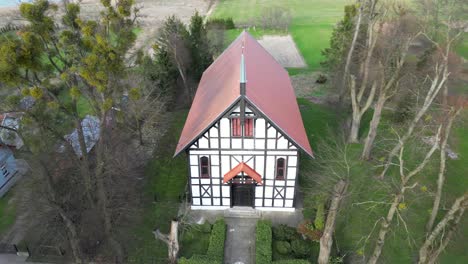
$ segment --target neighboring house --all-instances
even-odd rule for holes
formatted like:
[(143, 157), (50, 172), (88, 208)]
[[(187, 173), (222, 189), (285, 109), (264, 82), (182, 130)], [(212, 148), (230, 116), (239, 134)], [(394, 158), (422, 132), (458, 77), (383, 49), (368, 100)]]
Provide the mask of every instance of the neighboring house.
[(18, 130), (20, 125), (21, 118), (23, 115), (23, 113), (16, 112), (12, 113), (8, 113), (0, 114), (0, 143), (4, 143), (2, 144), (19, 149), (24, 145), (24, 143), (19, 135), (14, 130)]
[[(88, 154), (95, 145), (99, 139), (100, 131), (100, 123), (99, 118), (91, 115), (86, 115), (84, 119), (81, 122), (81, 127), (82, 125), (87, 154)], [(70, 142), (76, 155), (80, 157), (82, 156), (82, 154), (79, 142), (77, 128), (72, 133), (65, 136), (65, 139)], [(63, 151), (64, 146), (60, 147), (60, 151)]]
[(18, 179), (17, 175), (18, 171), (16, 161), (10, 148), (6, 146), (0, 145), (0, 197), (2, 197), (14, 184)]
[(177, 155), (185, 150), (188, 156), (192, 209), (225, 209), (235, 206), (247, 206), (262, 210), (294, 211), (299, 161), (299, 150), (303, 150), (309, 156), (313, 155), (306, 133), (294, 92), (287, 71), (279, 65), (269, 53), (248, 33), (244, 31), (217, 59), (204, 73), (182, 132), (175, 153)]

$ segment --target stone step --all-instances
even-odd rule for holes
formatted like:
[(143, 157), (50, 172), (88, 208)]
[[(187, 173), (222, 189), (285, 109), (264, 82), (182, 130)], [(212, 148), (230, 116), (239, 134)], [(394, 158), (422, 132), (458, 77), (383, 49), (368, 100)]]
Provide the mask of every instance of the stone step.
[(250, 207), (234, 207), (224, 211), (224, 215), (225, 217), (238, 218), (260, 218), (261, 216), (261, 212)]

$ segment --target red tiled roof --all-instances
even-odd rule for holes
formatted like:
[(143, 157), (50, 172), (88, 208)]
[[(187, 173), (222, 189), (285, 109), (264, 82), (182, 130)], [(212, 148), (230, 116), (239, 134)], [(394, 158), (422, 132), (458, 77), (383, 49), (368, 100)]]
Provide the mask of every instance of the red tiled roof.
[(244, 53), (246, 77), (246, 93), (245, 98), (254, 106), (286, 136), (307, 153), (312, 156), (312, 150), (309, 143), (291, 82), (287, 72), (251, 35), (244, 31), (215, 61), (204, 73), (202, 77), (183, 130), (176, 148), (175, 155), (179, 153), (200, 136), (207, 129), (222, 116), (222, 114), (240, 98), (240, 79), (241, 57)]
[(241, 162), (235, 167), (230, 171), (224, 175), (223, 179), (223, 183), (227, 182), (233, 178), (241, 172), (245, 173), (250, 177), (255, 180), (258, 184), (262, 184), (262, 178), (260, 174), (259, 174), (253, 169), (245, 163)]

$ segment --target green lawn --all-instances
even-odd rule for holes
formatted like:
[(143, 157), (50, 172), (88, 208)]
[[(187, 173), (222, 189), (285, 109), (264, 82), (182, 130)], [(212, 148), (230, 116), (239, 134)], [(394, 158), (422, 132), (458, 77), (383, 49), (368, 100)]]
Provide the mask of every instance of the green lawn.
[(211, 232), (211, 226), (208, 222), (203, 225), (199, 225), (195, 224), (188, 227), (188, 229), (184, 231), (180, 237), (180, 242), (181, 246), (179, 254), (180, 257), (190, 258), (194, 255), (205, 255), (208, 249)]
[[(347, 155), (351, 165), (349, 194), (346, 198), (339, 215), (335, 235), (341, 251), (354, 258), (359, 259), (364, 255), (369, 256), (374, 247), (375, 238), (379, 225), (373, 230), (375, 222), (387, 213), (391, 195), (394, 190), (393, 186), (398, 182), (398, 171), (391, 170), (384, 181), (376, 180), (375, 176), (380, 172), (379, 161), (363, 161), (359, 159), (363, 144), (351, 144), (347, 150)], [(400, 211), (401, 215), (408, 227), (409, 235), (405, 230), (403, 221), (396, 216), (387, 237), (380, 262), (385, 263), (411, 263), (424, 237), (424, 227), (429, 216), (429, 211), (432, 206), (433, 194), (436, 188), (436, 181), (438, 169), (438, 156), (437, 151), (433, 158), (433, 163), (416, 177), (419, 185), (404, 196), (408, 208)], [(337, 114), (333, 109), (313, 104), (304, 99), (298, 99), (305, 127), (317, 159), (314, 160), (301, 156), (300, 183), (305, 193), (305, 212), (310, 212), (308, 206), (313, 204), (314, 195), (323, 192), (324, 184), (332, 175), (320, 170), (317, 165), (324, 153), (319, 152), (325, 143), (334, 146), (334, 141), (340, 141), (333, 134), (340, 135), (341, 131), (339, 124), (343, 117)], [(466, 178), (468, 171), (468, 127), (461, 126), (453, 131), (451, 145), (459, 155), (459, 160), (448, 160), (442, 208), (439, 218), (443, 216), (455, 198), (460, 195), (468, 189), (468, 182)], [(466, 217), (455, 239), (440, 258), (440, 263), (467, 263), (466, 240), (468, 236), (468, 221)], [(384, 113), (379, 138), (390, 137), (390, 125), (394, 125), (390, 113)], [(407, 152), (407, 165), (413, 168), (416, 161), (421, 159), (423, 154), (419, 149)], [(364, 117), (362, 129), (364, 135), (371, 115), (371, 112)], [(376, 159), (385, 155), (382, 149), (374, 151)], [(376, 201), (384, 204), (369, 204), (357, 205), (358, 202)], [(309, 171), (313, 173), (314, 179), (308, 178)], [(421, 186), (426, 186), (428, 191), (421, 190)], [(371, 234), (367, 243), (365, 243), (366, 237)], [(339, 167), (334, 167), (334, 171), (340, 171)], [(335, 166), (333, 161), (330, 166)]]
[(464, 32), (462, 41), (457, 45), (456, 50), (458, 54), (466, 59), (468, 59), (468, 33), (465, 33)]
[(130, 246), (130, 262), (135, 263), (167, 263), (167, 246), (162, 242), (155, 239), (151, 231), (158, 227), (163, 233), (168, 233), (170, 226), (170, 221), (176, 217), (180, 202), (180, 198), (183, 195), (187, 180), (187, 167), (185, 154), (180, 154), (177, 158), (173, 158), (176, 144), (186, 118), (187, 110), (177, 112), (169, 113), (169, 121), (171, 125), (165, 136), (161, 140), (161, 144), (156, 151), (154, 159), (149, 163), (146, 171), (147, 175), (147, 182), (145, 186), (144, 200), (145, 204), (142, 222), (135, 230), (135, 244)]
[[(259, 0), (255, 1), (247, 0), (221, 0), (216, 7), (211, 17), (221, 18), (232, 17), (235, 23), (246, 23), (253, 18), (257, 18), (261, 16), (263, 11), (266, 7), (277, 6), (287, 8), (291, 13), (293, 18), (289, 30), (309, 67), (308, 70), (315, 70), (320, 67), (320, 62), (322, 59), (321, 51), (328, 46), (333, 27), (343, 16), (344, 5), (350, 2), (346, 0)], [(256, 32), (252, 30), (253, 35), (257, 37), (276, 32), (257, 30)], [(240, 31), (236, 30), (228, 33), (228, 41), (233, 39), (232, 35)], [(293, 74), (302, 71), (294, 69), (289, 72)]]
[(7, 194), (7, 195), (1, 198), (0, 199), (0, 235), (9, 227), (14, 223), (16, 215), (16, 209), (13, 203), (10, 203), (11, 199), (11, 194)]

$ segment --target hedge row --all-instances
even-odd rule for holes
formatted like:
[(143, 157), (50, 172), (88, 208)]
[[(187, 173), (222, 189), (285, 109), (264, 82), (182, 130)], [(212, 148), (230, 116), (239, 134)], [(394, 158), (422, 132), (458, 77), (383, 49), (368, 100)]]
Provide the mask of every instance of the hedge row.
[[(272, 261), (272, 231), (271, 222), (267, 220), (258, 220), (256, 228), (256, 264), (310, 264), (309, 260), (299, 259), (282, 260), (276, 261)], [(275, 229), (282, 229), (275, 235), (285, 235), (283, 231), (284, 231), (285, 227)], [(279, 242), (285, 242), (283, 241), (276, 241)]]
[(206, 255), (194, 255), (189, 259), (183, 257), (179, 259), (178, 264), (216, 264), (223, 263), (224, 257), (224, 247), (226, 236), (226, 225), (224, 219), (218, 219), (214, 224), (211, 232), (209, 244), (208, 249)]
[(209, 246), (207, 252), (207, 254), (211, 259), (220, 261), (218, 263), (222, 263), (224, 259), (224, 248), (226, 236), (226, 225), (224, 219), (218, 219), (214, 224), (212, 230), (210, 238)]
[(270, 264), (272, 261), (272, 235), (271, 222), (266, 220), (261, 220), (257, 222), (256, 231), (256, 264)]

